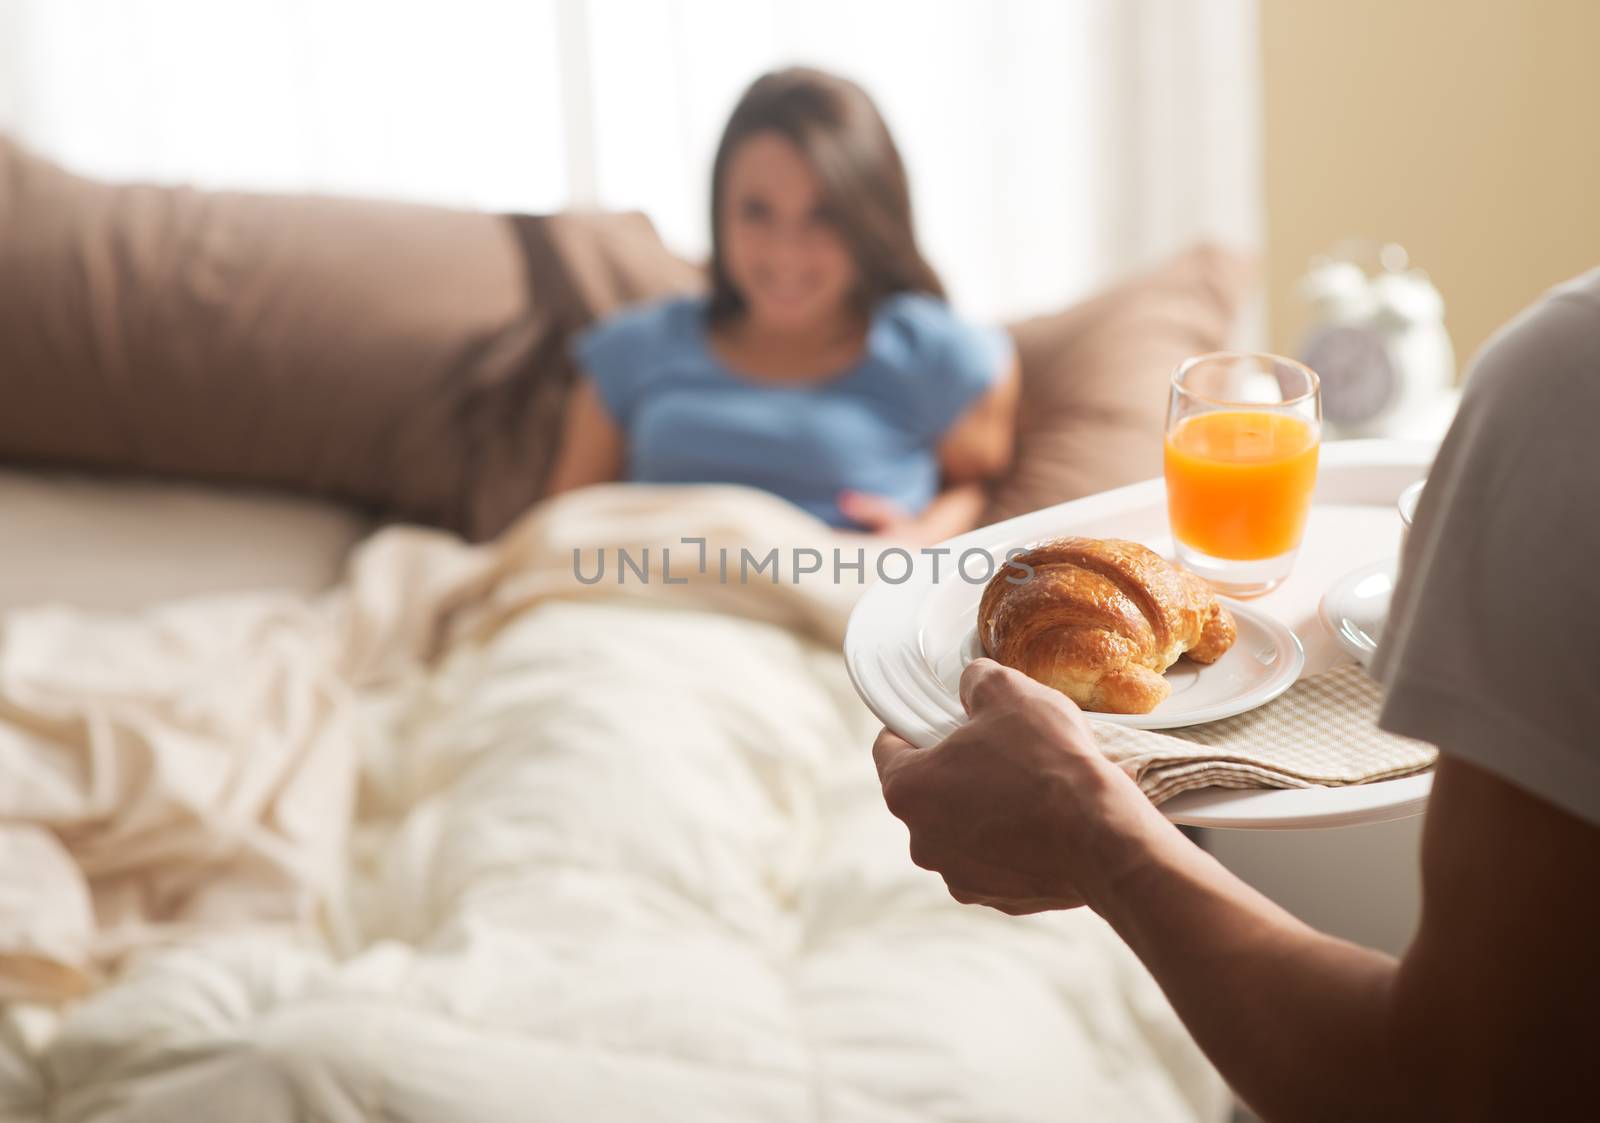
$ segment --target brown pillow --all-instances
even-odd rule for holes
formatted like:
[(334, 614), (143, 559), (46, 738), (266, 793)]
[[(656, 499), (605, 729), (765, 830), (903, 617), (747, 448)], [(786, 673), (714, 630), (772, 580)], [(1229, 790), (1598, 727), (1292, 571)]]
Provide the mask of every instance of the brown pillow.
[(1253, 271), (1245, 258), (1213, 245), (1199, 245), (1155, 269), (1060, 313), (1030, 319), (1010, 326), (1019, 351), (1022, 385), (1016, 457), (1010, 472), (995, 485), (983, 521), (992, 522), (1160, 474), (1168, 384), (1172, 371), (1184, 357), (1226, 347)]
[[(565, 377), (565, 333), (613, 299), (632, 299), (698, 284), (698, 272), (663, 249), (643, 216), (564, 216), (550, 225), (428, 206), (332, 198), (204, 192), (174, 187), (111, 185), (72, 175), (0, 138), (0, 460), (273, 487), (338, 499), (383, 514), (450, 527), (476, 540), (495, 534), (539, 495), (553, 450)], [(562, 266), (529, 255), (571, 252), (581, 272), (601, 277), (578, 299), (554, 290), (567, 276)]]

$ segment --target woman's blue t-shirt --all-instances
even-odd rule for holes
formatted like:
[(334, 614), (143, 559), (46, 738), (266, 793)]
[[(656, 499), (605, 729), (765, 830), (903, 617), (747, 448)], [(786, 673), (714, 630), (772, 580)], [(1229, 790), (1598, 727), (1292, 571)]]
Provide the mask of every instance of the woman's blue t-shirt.
[(836, 505), (840, 491), (852, 490), (885, 496), (915, 515), (937, 494), (940, 478), (935, 445), (952, 424), (1009, 366), (1013, 352), (1009, 336), (1000, 329), (959, 320), (944, 301), (923, 294), (900, 294), (881, 300), (873, 315), (862, 356), (843, 372), (813, 383), (762, 382), (731, 369), (714, 354), (708, 341), (708, 301), (703, 297), (670, 299), (629, 309), (588, 330), (576, 341), (575, 356), (627, 438), (627, 480), (654, 483), (738, 483), (765, 489), (791, 501), (834, 526), (852, 526)]

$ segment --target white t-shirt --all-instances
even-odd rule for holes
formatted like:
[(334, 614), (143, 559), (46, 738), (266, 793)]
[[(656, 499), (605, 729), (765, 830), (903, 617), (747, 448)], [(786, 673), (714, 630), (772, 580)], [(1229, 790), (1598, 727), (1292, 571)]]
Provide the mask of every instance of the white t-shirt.
[(1444, 753), (1469, 761), (1591, 823), (1600, 824), (1600, 268), (1550, 292), (1497, 334), (1479, 355), (1470, 374), (1462, 405), (1427, 479), (1373, 673), (1388, 686), (1380, 726), (1433, 743)]

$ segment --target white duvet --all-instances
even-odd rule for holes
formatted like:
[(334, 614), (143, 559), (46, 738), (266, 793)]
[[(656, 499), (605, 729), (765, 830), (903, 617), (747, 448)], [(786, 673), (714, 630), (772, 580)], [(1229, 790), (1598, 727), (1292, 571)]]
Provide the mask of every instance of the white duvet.
[[(910, 864), (903, 829), (882, 807), (868, 749), (876, 725), (851, 691), (836, 647), (854, 590), (827, 582), (584, 586), (572, 579), (572, 550), (669, 542), (700, 532), (718, 544), (823, 544), (822, 527), (773, 499), (739, 489), (595, 488), (540, 507), (496, 546), (472, 551), (429, 531), (387, 530), (362, 547), (343, 591), (314, 605), (264, 597), (186, 602), (137, 619), (20, 612), (0, 630), (0, 985), (55, 1002), (12, 1002), (0, 1017), (0, 1119), (78, 1121), (615, 1121), (1210, 1120), (1226, 1117), (1224, 1091), (1142, 969), (1099, 921), (1085, 911), (1020, 920), (950, 901), (939, 878)], [(167, 893), (134, 891), (156, 873)]]

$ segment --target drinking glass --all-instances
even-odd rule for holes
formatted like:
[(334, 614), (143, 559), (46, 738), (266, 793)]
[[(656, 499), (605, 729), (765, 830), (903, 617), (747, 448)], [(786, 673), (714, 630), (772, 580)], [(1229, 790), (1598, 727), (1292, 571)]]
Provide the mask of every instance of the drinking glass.
[(1246, 352), (1217, 352), (1193, 357), (1180, 364), (1172, 376), (1166, 428), (1164, 461), (1169, 517), (1179, 562), (1225, 594), (1242, 598), (1262, 594), (1279, 585), (1289, 574), (1303, 534), (1315, 481), (1321, 432), (1320, 385), (1316, 374), (1302, 363), (1276, 355)]

